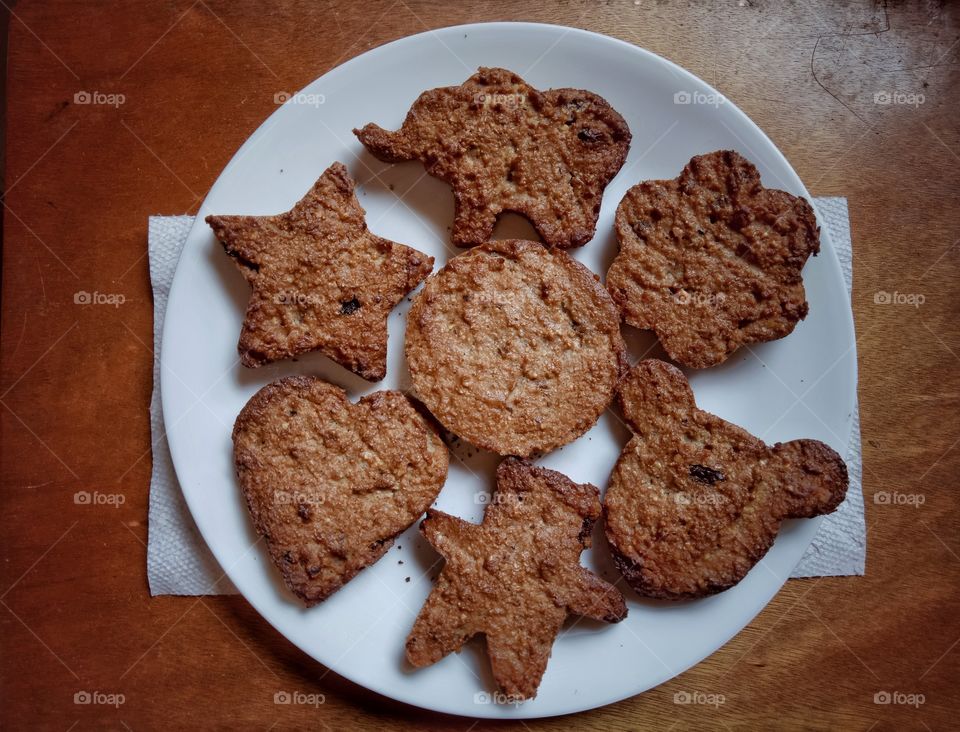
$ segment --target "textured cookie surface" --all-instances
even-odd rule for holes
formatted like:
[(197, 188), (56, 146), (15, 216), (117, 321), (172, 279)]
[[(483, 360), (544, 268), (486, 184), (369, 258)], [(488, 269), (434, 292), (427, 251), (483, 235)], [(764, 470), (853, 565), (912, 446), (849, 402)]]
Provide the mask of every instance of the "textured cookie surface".
[(243, 365), (253, 367), (316, 350), (367, 380), (380, 380), (386, 372), (387, 317), (391, 309), (430, 273), (434, 259), (416, 250), (371, 234), (366, 227), (364, 212), (354, 194), (354, 183), (343, 165), (337, 162), (327, 169), (309, 192), (290, 212), (274, 216), (209, 216), (205, 219), (252, 287), (238, 346)]
[(456, 210), (452, 241), (459, 246), (472, 246), (488, 241), (500, 212), (513, 211), (527, 217), (547, 244), (563, 248), (583, 245), (593, 237), (604, 188), (622, 167), (632, 138), (624, 119), (602, 98), (585, 90), (561, 89), (539, 92), (509, 70), (483, 67), (461, 86), (434, 89), (423, 93), (412, 106), (399, 132), (389, 132), (372, 123), (354, 132), (373, 155), (388, 162), (416, 159), (424, 162), (427, 172), (453, 186)]
[(535, 696), (555, 639), (569, 613), (617, 623), (628, 613), (621, 593), (579, 564), (580, 552), (590, 544), (591, 529), (601, 510), (597, 489), (592, 485), (574, 483), (560, 473), (536, 467), (517, 458), (506, 458), (497, 469), (497, 487), (480, 526), (431, 509), (420, 530), (446, 562), (406, 641), (406, 655), (411, 664), (418, 667), (429, 665), (460, 648), (471, 636), (484, 634), (495, 680), (503, 692), (517, 701)]
[(742, 429), (695, 407), (694, 396), (681, 370), (653, 359), (640, 362), (624, 380), (619, 393), (624, 416), (634, 433), (614, 468), (605, 497), (606, 531), (617, 567), (630, 585), (641, 595), (667, 599), (695, 598), (721, 591), (739, 582), (770, 548), (784, 518), (807, 518), (832, 512), (845, 497), (848, 481), (845, 462), (828, 446), (816, 440), (799, 440), (768, 446)]
[(494, 241), (455, 257), (425, 284), (408, 313), (405, 349), (415, 393), (447, 429), (482, 448), (505, 455), (529, 456), (570, 442), (591, 427), (613, 398), (617, 382), (625, 367), (625, 349), (619, 329), (619, 316), (612, 300), (590, 271), (563, 252), (522, 240)]
[(402, 393), (382, 390), (351, 404), (342, 389), (314, 377), (289, 377), (269, 384), (254, 395), (238, 416), (233, 431), (236, 472), (257, 531), (265, 539), (271, 556), (288, 587), (309, 606), (323, 600), (388, 551), (395, 537), (412, 524), (431, 505), (444, 483), (448, 466), (448, 451), (442, 441)]
[(763, 188), (757, 168), (734, 151), (719, 151), (693, 158), (676, 179), (644, 182), (630, 189), (616, 211), (616, 228), (620, 249), (607, 274), (606, 285), (629, 325), (655, 331), (669, 356), (686, 367), (701, 368), (719, 364), (743, 344), (774, 340), (788, 335), (808, 311), (801, 271), (809, 256), (819, 251), (819, 232), (813, 210), (807, 201), (782, 191)]

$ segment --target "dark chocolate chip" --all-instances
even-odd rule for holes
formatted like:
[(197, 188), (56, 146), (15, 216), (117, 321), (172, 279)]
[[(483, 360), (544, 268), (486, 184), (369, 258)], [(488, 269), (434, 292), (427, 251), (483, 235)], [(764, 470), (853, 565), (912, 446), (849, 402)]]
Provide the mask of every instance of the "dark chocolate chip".
[(577, 136), (582, 141), (592, 143), (602, 140), (603, 136), (601, 132), (588, 128), (584, 128), (579, 131)]
[(302, 501), (298, 503), (297, 512), (298, 516), (305, 522), (310, 520), (312, 513), (311, 508), (304, 502)]
[(690, 476), (696, 481), (707, 484), (712, 485), (717, 482), (724, 481), (725, 477), (723, 473), (718, 470), (705, 466), (697, 464), (692, 464), (689, 470)]
[(340, 314), (345, 315), (350, 315), (360, 309), (361, 304), (356, 297), (348, 301), (341, 302)]

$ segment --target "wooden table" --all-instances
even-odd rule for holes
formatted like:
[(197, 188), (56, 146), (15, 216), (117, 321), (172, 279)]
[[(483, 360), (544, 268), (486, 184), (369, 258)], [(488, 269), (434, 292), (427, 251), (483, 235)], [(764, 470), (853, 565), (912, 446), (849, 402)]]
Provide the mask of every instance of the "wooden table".
[[(957, 279), (960, 275), (960, 24), (956, 5), (857, 2), (841, 9), (826, 1), (681, 3), (456, 3), (385, 0), (354, 5), (303, 1), (266, 5), (250, 0), (20, 2), (9, 20), (0, 408), (2, 563), (0, 567), (0, 723), (5, 729), (132, 728), (471, 728), (475, 721), (435, 715), (383, 699), (328, 672), (282, 639), (240, 597), (149, 598), (145, 565), (149, 476), (152, 309), (146, 254), (147, 215), (192, 212), (240, 144), (273, 112), (276, 91), (296, 90), (345, 60), (377, 45), (427, 29), (474, 21), (513, 19), (574, 25), (617, 37), (662, 54), (714, 84), (758, 123), (782, 149), (814, 194), (848, 196), (855, 250), (854, 309), (858, 338), (868, 540), (867, 576), (790, 581), (753, 623), (710, 659), (653, 691), (590, 713), (525, 725), (531, 728), (762, 728), (938, 729), (957, 726), (960, 661), (960, 538), (956, 494), (960, 469), (960, 339)], [(324, 694), (322, 707), (273, 704), (278, 689)], [(119, 507), (76, 505), (72, 496), (81, 489), (125, 496)], [(121, 307), (78, 307), (78, 291), (123, 294)], [(124, 694), (119, 707), (74, 704), (78, 690)], [(718, 706), (674, 704), (676, 692), (722, 694)], [(880, 291), (924, 296), (919, 307), (874, 302)], [(923, 694), (923, 704), (875, 704), (875, 693)], [(83, 91), (124, 95), (123, 104), (78, 104)], [(922, 497), (909, 504), (875, 503), (876, 494)], [(883, 91), (895, 96), (889, 105), (874, 102)]]

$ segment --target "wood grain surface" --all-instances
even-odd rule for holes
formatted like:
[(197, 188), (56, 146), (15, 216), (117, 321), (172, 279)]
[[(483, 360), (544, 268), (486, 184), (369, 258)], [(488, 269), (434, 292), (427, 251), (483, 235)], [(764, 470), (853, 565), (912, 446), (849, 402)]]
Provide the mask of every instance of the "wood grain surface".
[[(238, 597), (150, 598), (146, 580), (147, 504), (151, 461), (148, 410), (151, 388), (152, 307), (146, 255), (147, 215), (192, 213), (235, 151), (273, 110), (275, 93), (299, 89), (343, 61), (383, 43), (427, 29), (474, 21), (527, 20), (576, 26), (614, 36), (667, 57), (718, 87), (759, 124), (785, 153), (814, 195), (848, 196), (855, 252), (853, 305), (858, 336), (868, 550), (866, 577), (791, 580), (750, 626), (709, 659), (653, 691), (576, 717), (490, 726), (534, 729), (759, 729), (944, 729), (957, 727), (960, 662), (960, 538), (958, 514), (960, 370), (960, 7), (947, 3), (732, 0), (728, 2), (448, 2), (393, 0), (260, 3), (253, 0), (60, 1), (16, 3), (9, 16), (0, 367), (0, 516), (3, 537), (0, 570), (0, 726), (5, 729), (165, 728), (482, 729), (487, 723), (432, 714), (384, 699), (336, 676), (291, 646)], [(123, 294), (120, 307), (80, 307), (73, 301), (78, 291)], [(72, 496), (84, 490), (124, 496), (120, 506), (77, 505)], [(325, 695), (319, 706), (274, 704), (277, 691)], [(122, 705), (75, 704), (82, 691), (124, 695)], [(124, 95), (120, 105), (75, 103), (82, 91)], [(877, 302), (882, 292), (914, 296), (913, 305)], [(681, 704), (683, 693), (713, 695), (714, 704)], [(875, 703), (885, 691), (895, 703)]]

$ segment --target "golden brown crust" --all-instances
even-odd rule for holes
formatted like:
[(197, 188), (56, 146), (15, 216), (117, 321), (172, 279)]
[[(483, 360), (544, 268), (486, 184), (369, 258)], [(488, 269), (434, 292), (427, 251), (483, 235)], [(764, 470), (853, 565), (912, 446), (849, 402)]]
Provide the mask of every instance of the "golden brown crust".
[(428, 666), (460, 648), (472, 636), (484, 633), (496, 683), (504, 693), (517, 701), (534, 697), (550, 656), (552, 645), (568, 614), (578, 614), (613, 623), (626, 618), (627, 608), (620, 592), (579, 564), (580, 553), (590, 544), (590, 532), (601, 511), (598, 490), (590, 484), (575, 484), (560, 473), (540, 468), (515, 458), (506, 458), (497, 470), (497, 487), (480, 526), (432, 509), (420, 529), (446, 562), (406, 641), (406, 656), (415, 667)]
[(415, 299), (408, 316), (405, 349), (415, 393), (447, 429), (482, 448), (505, 455), (529, 456), (570, 442), (590, 428), (612, 400), (618, 380), (626, 368), (626, 355), (615, 305), (592, 273), (565, 253), (523, 240), (493, 241), (456, 257), (427, 282)]
[(352, 404), (342, 389), (317, 378), (298, 376), (275, 381), (256, 392), (238, 416), (233, 431), (236, 472), (257, 532), (265, 538), (271, 556), (288, 587), (309, 606), (320, 602), (388, 551), (395, 537), (412, 524), (434, 500), (445, 482), (448, 465), (448, 451), (434, 430), (400, 391), (378, 391)]
[(392, 308), (431, 272), (434, 259), (416, 250), (371, 234), (366, 227), (364, 212), (354, 194), (354, 183), (343, 164), (335, 163), (326, 170), (307, 195), (289, 212), (274, 216), (209, 216), (205, 219), (252, 287), (238, 346), (242, 364), (253, 367), (316, 350), (371, 382), (384, 378), (386, 370), (387, 318)]
[(411, 108), (399, 132), (389, 132), (371, 123), (354, 133), (373, 155), (389, 163), (417, 159), (424, 163), (429, 173), (453, 186), (456, 208), (452, 239), (457, 246), (474, 246), (489, 240), (498, 216), (506, 210), (528, 217), (545, 243), (562, 248), (582, 246), (593, 237), (604, 188), (624, 164), (632, 136), (625, 121), (604, 99), (588, 91), (572, 89), (538, 91), (508, 70), (496, 68), (483, 68), (461, 85), (424, 91)]
[(719, 151), (693, 158), (676, 179), (644, 182), (630, 189), (617, 209), (616, 228), (620, 249), (607, 274), (606, 285), (629, 325), (655, 331), (670, 358), (688, 367), (701, 368), (719, 364), (743, 344), (774, 340), (788, 335), (808, 311), (800, 272), (809, 256), (819, 251), (819, 233), (814, 212), (808, 202), (785, 192), (762, 187), (757, 169), (735, 151)]
[(674, 366), (652, 359), (640, 362), (623, 381), (619, 395), (624, 416), (635, 435), (625, 447), (613, 471), (605, 497), (606, 531), (617, 567), (630, 585), (641, 595), (666, 599), (696, 598), (724, 590), (739, 582), (770, 548), (784, 519), (814, 517), (832, 512), (844, 499), (848, 482), (846, 465), (836, 452), (817, 440), (797, 440), (769, 447), (744, 430), (697, 408), (685, 376)]

